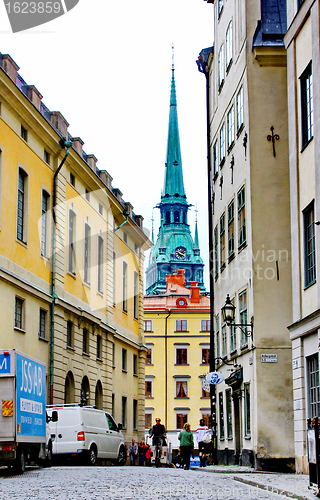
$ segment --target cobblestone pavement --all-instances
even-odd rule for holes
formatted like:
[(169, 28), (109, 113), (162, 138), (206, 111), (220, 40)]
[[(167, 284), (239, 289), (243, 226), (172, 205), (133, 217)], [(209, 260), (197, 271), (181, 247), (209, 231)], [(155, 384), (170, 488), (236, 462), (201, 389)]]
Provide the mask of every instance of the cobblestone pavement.
[(127, 499), (168, 500), (193, 500), (197, 499), (208, 500), (214, 499), (219, 500), (279, 500), (280, 496), (270, 489), (263, 489), (236, 481), (231, 474), (227, 474), (212, 472), (208, 474), (206, 469), (191, 470), (187, 471), (180, 469), (145, 467), (101, 467), (54, 467), (47, 469), (27, 468), (25, 475), (16, 476), (9, 470), (5, 468), (0, 469), (0, 500), (7, 500), (113, 500)]

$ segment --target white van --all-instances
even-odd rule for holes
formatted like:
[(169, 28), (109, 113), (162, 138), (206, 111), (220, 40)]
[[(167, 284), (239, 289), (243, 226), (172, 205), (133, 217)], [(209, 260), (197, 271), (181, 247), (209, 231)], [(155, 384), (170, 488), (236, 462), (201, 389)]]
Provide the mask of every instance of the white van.
[(75, 405), (53, 405), (47, 406), (47, 412), (50, 418), (54, 418), (49, 422), (49, 426), (52, 443), (52, 453), (54, 459), (71, 458), (82, 458), (87, 463), (94, 466), (99, 458), (109, 459), (118, 465), (125, 465), (127, 454), (123, 435), (121, 431), (122, 425), (116, 424), (112, 416), (107, 412), (88, 406)]

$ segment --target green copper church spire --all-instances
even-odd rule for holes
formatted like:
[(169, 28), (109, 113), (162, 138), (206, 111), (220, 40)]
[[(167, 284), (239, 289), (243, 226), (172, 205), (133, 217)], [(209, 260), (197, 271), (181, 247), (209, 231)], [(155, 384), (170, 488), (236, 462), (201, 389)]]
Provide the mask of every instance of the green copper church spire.
[(179, 131), (178, 122), (177, 105), (174, 70), (175, 72), (174, 61), (172, 63), (172, 71), (171, 90), (170, 101), (169, 124), (168, 131), (167, 150), (165, 172), (164, 186), (163, 187), (162, 198), (173, 198), (177, 201), (181, 202), (181, 198), (186, 200), (183, 177)]

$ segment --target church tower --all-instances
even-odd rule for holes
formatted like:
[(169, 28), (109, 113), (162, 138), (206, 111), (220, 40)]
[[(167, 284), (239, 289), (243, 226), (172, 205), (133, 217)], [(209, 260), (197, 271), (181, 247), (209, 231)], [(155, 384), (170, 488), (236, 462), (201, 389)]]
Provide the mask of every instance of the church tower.
[(203, 272), (204, 264), (200, 254), (197, 223), (195, 229), (195, 236), (193, 240), (188, 222), (188, 212), (190, 205), (188, 204), (184, 187), (178, 123), (177, 105), (174, 70), (174, 64), (172, 64), (172, 72), (167, 150), (165, 169), (164, 184), (160, 202), (157, 206), (160, 210), (160, 218), (161, 222), (156, 242), (151, 249), (149, 263), (146, 272), (146, 295), (162, 294), (166, 292), (166, 275), (175, 273), (179, 269), (185, 269), (186, 284), (188, 288), (191, 283), (197, 281), (203, 293), (205, 290), (203, 280)]

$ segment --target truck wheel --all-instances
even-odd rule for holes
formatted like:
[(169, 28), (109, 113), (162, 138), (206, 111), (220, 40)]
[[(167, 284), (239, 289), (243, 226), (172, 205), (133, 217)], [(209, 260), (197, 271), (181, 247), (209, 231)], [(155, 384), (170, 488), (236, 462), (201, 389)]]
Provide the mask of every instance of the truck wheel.
[(23, 474), (25, 471), (25, 458), (24, 449), (21, 447), (19, 447), (18, 451), (18, 455), (16, 459), (16, 461), (14, 467), (15, 472), (19, 474)]
[(93, 465), (92, 466), (96, 465), (97, 461), (97, 450), (95, 446), (93, 445), (92, 445), (89, 452), (89, 465)]
[(126, 450), (124, 446), (121, 446), (119, 451), (118, 458), (116, 462), (117, 465), (121, 466), (125, 465), (127, 459), (127, 455)]
[(51, 467), (52, 463), (52, 449), (53, 448), (49, 447), (45, 461), (44, 467)]

